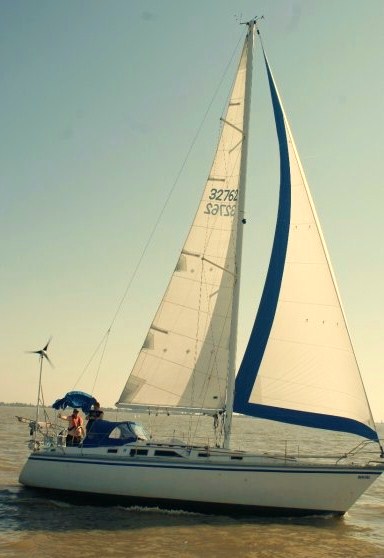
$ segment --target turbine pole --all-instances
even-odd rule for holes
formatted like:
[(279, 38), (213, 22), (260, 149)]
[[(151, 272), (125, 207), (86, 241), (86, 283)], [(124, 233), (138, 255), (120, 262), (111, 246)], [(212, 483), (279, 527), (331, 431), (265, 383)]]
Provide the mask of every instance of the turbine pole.
[(40, 359), (40, 363), (39, 378), (38, 387), (37, 402), (36, 415), (34, 433), (34, 442), (36, 442), (38, 423), (39, 416), (40, 402), (41, 387), (42, 375), (43, 356), (43, 352), (42, 351), (39, 355)]

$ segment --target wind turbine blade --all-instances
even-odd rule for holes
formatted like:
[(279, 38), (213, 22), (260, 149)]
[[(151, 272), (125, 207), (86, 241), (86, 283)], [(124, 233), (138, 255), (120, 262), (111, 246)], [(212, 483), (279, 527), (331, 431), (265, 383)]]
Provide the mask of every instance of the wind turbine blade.
[(43, 349), (35, 351), (25, 351), (26, 353), (33, 354), (38, 354), (42, 360), (45, 357), (53, 369), (54, 367), (54, 366), (52, 362), (49, 358), (47, 354), (47, 350), (50, 343), (52, 339), (52, 336), (51, 336)]
[(54, 368), (54, 366), (52, 362), (46, 353), (47, 352), (43, 352), (42, 354), (44, 358), (45, 357), (52, 368)]
[(52, 336), (51, 336), (45, 346), (42, 350), (45, 352), (46, 352), (50, 343), (52, 339)]

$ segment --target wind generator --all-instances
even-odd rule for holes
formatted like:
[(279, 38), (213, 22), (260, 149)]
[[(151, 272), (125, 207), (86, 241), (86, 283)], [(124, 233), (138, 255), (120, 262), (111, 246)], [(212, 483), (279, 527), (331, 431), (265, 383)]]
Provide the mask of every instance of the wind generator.
[(39, 414), (40, 408), (40, 400), (43, 404), (42, 383), (42, 378), (43, 360), (46, 359), (53, 369), (54, 366), (52, 362), (49, 358), (47, 353), (48, 347), (52, 339), (52, 336), (43, 348), (39, 350), (33, 351), (28, 351), (28, 353), (33, 354), (39, 354), (39, 377), (38, 388), (37, 401), (36, 414), (35, 425), (34, 430), (33, 445), (36, 445), (36, 439), (38, 427)]

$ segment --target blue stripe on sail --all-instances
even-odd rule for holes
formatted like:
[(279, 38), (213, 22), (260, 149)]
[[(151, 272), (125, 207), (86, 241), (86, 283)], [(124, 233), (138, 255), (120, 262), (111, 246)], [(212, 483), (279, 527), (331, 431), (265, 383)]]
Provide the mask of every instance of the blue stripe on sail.
[(243, 408), (246, 415), (292, 424), (320, 429), (342, 432), (352, 433), (375, 441), (379, 440), (377, 432), (368, 426), (356, 420), (332, 415), (327, 415), (287, 409), (257, 404), (248, 403)]
[(277, 93), (265, 54), (264, 56), (270, 88), (280, 152), (280, 188), (278, 214), (271, 258), (260, 304), (252, 331), (248, 343), (236, 380), (233, 411), (246, 415), (293, 424), (310, 427), (356, 434), (377, 441), (379, 436), (376, 431), (365, 424), (355, 420), (337, 416), (320, 414), (250, 403), (249, 399), (257, 376), (269, 337), (275, 315), (281, 286), (287, 249), (290, 222), (291, 200), (291, 181), (287, 137), (282, 108)]
[(236, 379), (234, 405), (234, 411), (244, 414), (254, 415), (245, 411), (264, 353), (269, 337), (275, 314), (279, 296), (286, 257), (290, 220), (291, 196), (291, 181), (287, 138), (283, 113), (269, 68), (267, 60), (265, 59), (272, 100), (280, 152), (280, 185), (279, 204), (275, 234), (269, 267), (259, 308), (243, 359)]

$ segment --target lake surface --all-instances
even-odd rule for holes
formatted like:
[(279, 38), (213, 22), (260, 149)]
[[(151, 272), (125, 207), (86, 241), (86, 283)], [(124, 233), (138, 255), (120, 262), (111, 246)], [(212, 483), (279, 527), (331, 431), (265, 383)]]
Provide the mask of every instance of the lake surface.
[[(139, 508), (126, 508), (119, 506), (105, 507), (78, 505), (42, 496), (37, 492), (21, 487), (18, 483), (19, 472), (28, 455), (29, 432), (27, 426), (18, 422), (15, 415), (34, 418), (34, 408), (0, 407), (0, 556), (40, 558), (61, 556), (100, 557), (150, 557), (271, 558), (384, 558), (384, 475), (358, 501), (343, 518), (303, 518), (299, 519), (237, 518)], [(324, 433), (305, 429), (305, 439), (299, 443), (295, 436), (298, 429), (285, 429), (279, 425), (245, 418), (235, 418), (234, 429), (237, 437), (242, 438), (242, 445), (265, 450), (269, 444), (277, 446), (280, 451), (313, 451), (320, 446), (340, 449), (344, 443), (350, 449), (359, 439), (332, 433)], [(180, 424), (180, 418), (162, 417), (162, 421), (175, 420)], [(106, 413), (105, 418), (115, 419), (115, 413)], [(202, 423), (200, 435), (206, 429), (207, 423)], [(383, 425), (379, 425), (379, 433), (384, 437)], [(189, 431), (187, 423), (185, 429), (186, 437)], [(146, 417), (147, 426), (153, 426)]]

